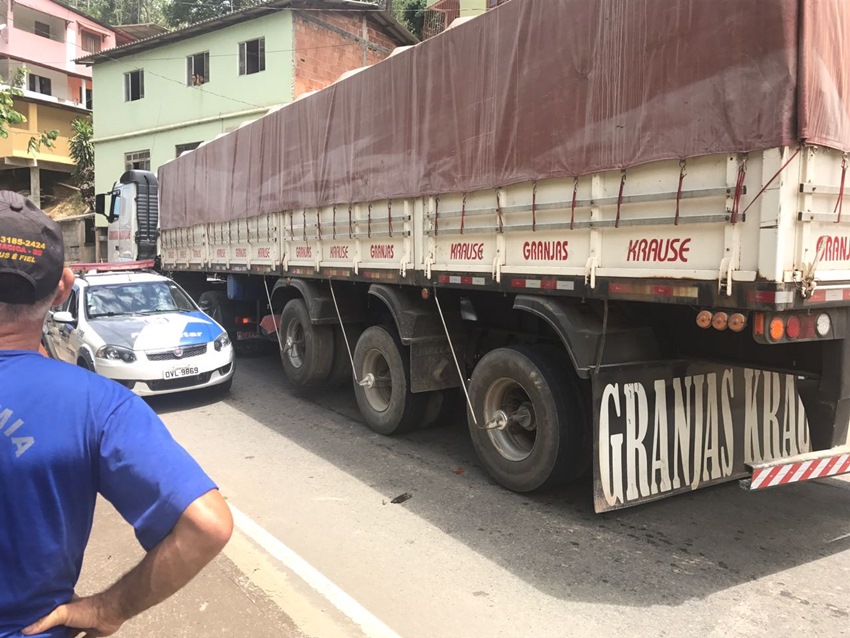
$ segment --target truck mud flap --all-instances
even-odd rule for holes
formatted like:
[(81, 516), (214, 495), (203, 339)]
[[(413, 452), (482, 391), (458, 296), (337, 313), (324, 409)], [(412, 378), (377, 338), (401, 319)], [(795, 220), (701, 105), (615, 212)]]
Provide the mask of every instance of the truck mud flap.
[(594, 505), (597, 512), (619, 509), (698, 489), (702, 487), (751, 476), (752, 468), (799, 456), (811, 452), (811, 441), (806, 413), (797, 388), (798, 376), (749, 368), (691, 361), (668, 361), (603, 367), (592, 375), (594, 410)]

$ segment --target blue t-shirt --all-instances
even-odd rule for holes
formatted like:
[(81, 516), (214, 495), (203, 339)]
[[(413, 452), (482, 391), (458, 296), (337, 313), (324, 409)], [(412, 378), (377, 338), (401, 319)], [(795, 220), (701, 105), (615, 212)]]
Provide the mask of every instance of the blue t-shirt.
[[(216, 486), (172, 436), (148, 405), (119, 384), (75, 366), (43, 357), (32, 351), (0, 351), (0, 638), (8, 638), (71, 598), (80, 572), (84, 551), (90, 533), (97, 493), (102, 494), (134, 528), (137, 539), (147, 551), (159, 543), (171, 530), (187, 505)], [(65, 630), (46, 633), (51, 637), (66, 636)]]

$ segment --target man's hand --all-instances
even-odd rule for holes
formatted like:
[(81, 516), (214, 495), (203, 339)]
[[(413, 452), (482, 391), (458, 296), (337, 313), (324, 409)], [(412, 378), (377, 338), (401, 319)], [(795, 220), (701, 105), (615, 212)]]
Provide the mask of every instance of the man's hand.
[(143, 558), (141, 562), (105, 591), (90, 597), (78, 598), (56, 608), (49, 614), (21, 631), (25, 635), (33, 635), (58, 626), (65, 626), (83, 631), (83, 638), (96, 638), (114, 634), (124, 622), (170, 596), (186, 584), (221, 551), (228, 541), (232, 532), (233, 522), (229, 508), (217, 489), (212, 489), (192, 502), (181, 515), (171, 532)]
[(96, 638), (113, 635), (121, 626), (124, 622), (105, 606), (99, 595), (82, 598), (75, 597), (71, 602), (57, 607), (49, 614), (22, 630), (23, 635), (31, 635), (45, 632), (54, 627), (62, 626), (83, 631), (82, 638)]

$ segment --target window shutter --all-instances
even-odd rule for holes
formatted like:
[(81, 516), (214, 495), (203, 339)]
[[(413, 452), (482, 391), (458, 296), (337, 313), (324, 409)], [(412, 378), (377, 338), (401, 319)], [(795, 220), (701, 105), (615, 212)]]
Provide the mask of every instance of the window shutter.
[(193, 64), (193, 56), (187, 56), (186, 61), (186, 86), (193, 86), (193, 77), (194, 73)]
[(239, 75), (246, 75), (246, 43), (243, 42), (238, 44), (238, 63), (239, 67), (238, 72)]
[(144, 98), (144, 73), (143, 69), (138, 71), (139, 81), (139, 99)]

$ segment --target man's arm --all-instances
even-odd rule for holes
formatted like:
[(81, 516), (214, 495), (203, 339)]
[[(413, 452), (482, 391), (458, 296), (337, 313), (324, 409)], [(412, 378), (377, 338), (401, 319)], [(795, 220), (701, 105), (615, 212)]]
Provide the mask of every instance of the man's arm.
[(49, 614), (23, 630), (24, 635), (38, 634), (56, 626), (65, 626), (87, 631), (89, 636), (108, 636), (116, 632), (127, 620), (166, 599), (185, 585), (209, 562), (220, 552), (229, 540), (233, 528), (232, 516), (226, 503), (217, 490), (211, 490), (191, 503), (181, 515), (172, 531), (144, 557), (140, 563), (104, 592), (88, 597), (76, 599), (55, 609)]

